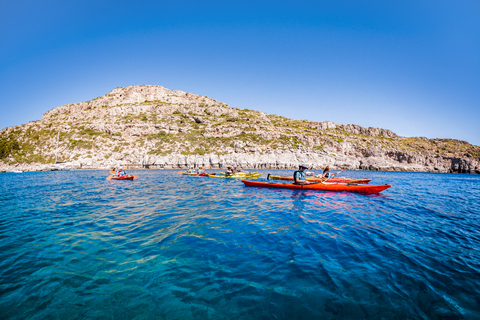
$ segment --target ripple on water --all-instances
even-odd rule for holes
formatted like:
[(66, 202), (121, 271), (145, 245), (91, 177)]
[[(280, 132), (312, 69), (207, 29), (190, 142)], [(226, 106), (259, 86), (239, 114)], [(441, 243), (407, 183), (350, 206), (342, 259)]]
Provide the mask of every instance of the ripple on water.
[(298, 319), (405, 318), (480, 318), (480, 289), (479, 177), (466, 175), (383, 172), (349, 172), (347, 176), (359, 178), (371, 177), (377, 184), (390, 183), (393, 187), (378, 195), (289, 190), (274, 190), (245, 187), (237, 180), (179, 177), (175, 171), (138, 170), (139, 179), (127, 182), (105, 180), (107, 172), (97, 171), (27, 173), (20, 175), (0, 174), (0, 288), (0, 318), (138, 318), (181, 319), (208, 318), (217, 319), (294, 318)]

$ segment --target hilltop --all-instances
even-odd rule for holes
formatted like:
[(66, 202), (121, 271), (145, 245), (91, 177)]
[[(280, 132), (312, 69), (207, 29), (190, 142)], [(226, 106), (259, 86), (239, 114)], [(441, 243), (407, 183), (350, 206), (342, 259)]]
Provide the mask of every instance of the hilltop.
[(366, 128), (353, 124), (335, 124), (328, 121), (320, 122), (297, 120), (253, 110), (233, 108), (223, 103), (208, 97), (152, 85), (137, 85), (128, 87), (116, 88), (106, 95), (84, 102), (64, 105), (46, 112), (40, 120), (23, 125), (0, 130), (0, 171), (10, 171), (16, 168), (27, 170), (44, 170), (49, 168), (57, 161), (72, 169), (89, 168), (106, 168), (122, 166), (154, 166), (182, 168), (193, 165), (208, 165), (220, 167), (230, 164), (253, 168), (295, 168), (300, 163), (305, 163), (317, 169), (329, 166), (348, 169), (480, 173), (480, 147), (455, 139), (429, 139), (422, 137), (402, 137), (387, 129)]

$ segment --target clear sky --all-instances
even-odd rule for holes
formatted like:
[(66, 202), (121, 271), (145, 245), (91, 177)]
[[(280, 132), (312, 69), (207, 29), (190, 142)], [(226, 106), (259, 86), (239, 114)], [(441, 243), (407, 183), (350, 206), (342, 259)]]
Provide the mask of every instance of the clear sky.
[(0, 0), (0, 129), (41, 119), (43, 112), (65, 104), (86, 101), (103, 95), (118, 87), (140, 84), (157, 85), (211, 97), (235, 107), (252, 109), (293, 118), (390, 129), (401, 136), (424, 136), (430, 138), (455, 138), (480, 146), (480, 0), (475, 0), (329, 1), (150, 1), (100, 1)]

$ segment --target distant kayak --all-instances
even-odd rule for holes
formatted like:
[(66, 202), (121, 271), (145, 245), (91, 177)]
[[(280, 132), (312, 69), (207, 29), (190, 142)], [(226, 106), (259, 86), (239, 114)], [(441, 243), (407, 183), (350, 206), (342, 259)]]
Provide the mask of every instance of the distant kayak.
[(134, 176), (124, 176), (120, 177), (111, 177), (111, 180), (132, 180), (136, 177)]
[[(328, 179), (328, 182), (343, 183), (367, 183), (371, 181), (373, 179), (361, 179), (345, 178), (336, 177)], [(293, 176), (285, 176), (273, 175), (269, 174), (266, 179), (293, 181)], [(306, 181), (318, 182), (322, 181), (322, 179), (317, 177), (306, 177)]]
[(216, 175), (216, 173), (190, 173), (184, 172), (181, 174), (186, 175), (197, 176), (201, 176)]
[(291, 183), (276, 183), (242, 180), (245, 186), (274, 188), (293, 189), (315, 190), (336, 191), (345, 191), (359, 193), (378, 193), (386, 189), (392, 186), (387, 184), (383, 185), (361, 185), (353, 184), (331, 183), (319, 183), (304, 185), (295, 184)]
[(254, 179), (258, 178), (263, 174), (261, 173), (256, 173), (252, 174), (244, 174), (240, 175), (236, 174), (230, 175), (207, 175), (211, 178), (233, 179)]

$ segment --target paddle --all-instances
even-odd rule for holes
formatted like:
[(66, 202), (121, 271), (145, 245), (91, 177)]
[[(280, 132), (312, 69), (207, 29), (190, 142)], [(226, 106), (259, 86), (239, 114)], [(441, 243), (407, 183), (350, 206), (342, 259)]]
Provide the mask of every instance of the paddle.
[(330, 179), (333, 178), (334, 175), (337, 175), (343, 172), (344, 171), (346, 170), (344, 169), (339, 172), (332, 175), (328, 178), (325, 180), (319, 183), (324, 183)]
[(113, 170), (111, 170), (109, 171), (110, 175), (105, 179), (110, 180), (111, 180), (114, 175), (116, 175), (116, 172)]

